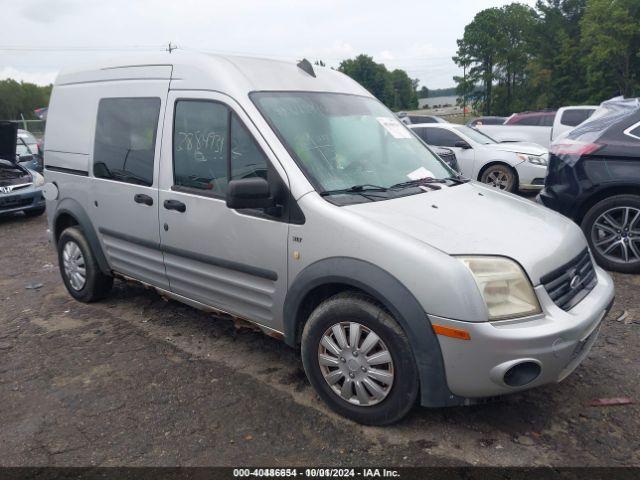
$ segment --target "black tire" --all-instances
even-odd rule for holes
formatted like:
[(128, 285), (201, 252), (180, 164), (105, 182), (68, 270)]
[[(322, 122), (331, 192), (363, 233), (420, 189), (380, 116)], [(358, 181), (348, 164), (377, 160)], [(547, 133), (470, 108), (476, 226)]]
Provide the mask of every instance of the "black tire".
[[(302, 336), (302, 358), (306, 374), (319, 396), (337, 413), (359, 423), (369, 425), (385, 425), (393, 423), (404, 417), (414, 405), (419, 391), (418, 373), (414, 358), (407, 336), (389, 313), (368, 296), (353, 292), (345, 292), (334, 296), (321, 303), (311, 314), (304, 328)], [(357, 322), (372, 331), (383, 341), (389, 352), (393, 363), (393, 382), (385, 398), (374, 405), (361, 406), (349, 402), (336, 393), (325, 379), (322, 373), (318, 356), (321, 341), (325, 332), (338, 322)]]
[(32, 217), (41, 216), (45, 211), (45, 207), (41, 207), (39, 208), (31, 209), (27, 210), (23, 210), (26, 217)]
[[(640, 211), (640, 196), (631, 194), (624, 194), (610, 197), (600, 201), (588, 210), (581, 223), (581, 227), (587, 239), (594, 258), (599, 265), (608, 270), (626, 273), (640, 273), (640, 260), (624, 262), (621, 257), (620, 261), (615, 261), (611, 255), (605, 255), (601, 249), (605, 249), (611, 244), (606, 244), (606, 247), (600, 247), (595, 244), (598, 234), (594, 230), (594, 225), (602, 215), (617, 208), (626, 207)], [(627, 245), (632, 243), (636, 250), (640, 252), (640, 234), (628, 231), (624, 233), (624, 225), (620, 234), (620, 238), (624, 241), (622, 235), (626, 233), (627, 237)], [(638, 217), (631, 227), (636, 232), (640, 231), (640, 217)], [(616, 254), (622, 251), (615, 249), (612, 253)], [(634, 254), (629, 250), (632, 256)], [(633, 217), (628, 220), (633, 220)]]
[[(486, 184), (507, 192), (517, 192), (519, 187), (517, 174), (515, 170), (506, 164), (497, 163), (487, 166), (482, 172), (479, 179), (482, 183)], [(507, 179), (504, 186), (497, 186), (496, 182), (492, 178), (496, 176), (500, 176)]]
[[(113, 282), (113, 277), (103, 274), (100, 269), (95, 259), (95, 257), (85, 237), (81, 228), (77, 226), (73, 226), (65, 229), (61, 234), (57, 243), (59, 267), (63, 281), (68, 291), (76, 300), (87, 303), (99, 300), (107, 296), (112, 288)], [(74, 288), (65, 272), (63, 261), (63, 256), (64, 248), (70, 242), (74, 242), (79, 248), (83, 256), (86, 274), (85, 276), (86, 280), (82, 288), (78, 289)]]

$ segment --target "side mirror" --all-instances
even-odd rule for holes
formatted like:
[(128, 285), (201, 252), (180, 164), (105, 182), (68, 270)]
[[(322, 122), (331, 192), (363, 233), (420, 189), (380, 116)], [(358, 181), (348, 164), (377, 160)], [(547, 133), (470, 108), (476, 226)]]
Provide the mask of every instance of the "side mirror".
[(226, 196), (226, 204), (228, 208), (235, 209), (258, 208), (267, 208), (275, 206), (275, 200), (270, 196), (270, 190), (268, 182), (264, 179), (259, 177), (253, 177), (243, 179), (231, 180), (228, 184)]
[(470, 144), (463, 140), (458, 140), (454, 145), (455, 147), (465, 149), (470, 149), (472, 148)]

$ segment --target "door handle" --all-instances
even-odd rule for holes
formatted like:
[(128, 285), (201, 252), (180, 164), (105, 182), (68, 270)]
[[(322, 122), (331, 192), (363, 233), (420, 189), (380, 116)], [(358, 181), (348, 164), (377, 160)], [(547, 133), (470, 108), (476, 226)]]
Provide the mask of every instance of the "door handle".
[(182, 213), (186, 211), (186, 206), (184, 203), (177, 200), (165, 200), (164, 203), (164, 208), (168, 210), (175, 210)]
[(144, 204), (149, 206), (153, 205), (153, 198), (145, 194), (135, 194), (134, 197), (134, 201), (137, 203)]

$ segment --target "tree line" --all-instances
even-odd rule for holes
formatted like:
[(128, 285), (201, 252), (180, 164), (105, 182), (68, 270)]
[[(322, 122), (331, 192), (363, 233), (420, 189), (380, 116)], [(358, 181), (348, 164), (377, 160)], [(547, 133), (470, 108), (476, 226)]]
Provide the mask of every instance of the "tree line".
[(481, 10), (466, 27), (462, 38), (457, 41), (457, 54), (453, 59), (466, 75), (453, 77), (457, 84), (457, 94), (468, 101), (475, 110), (484, 114), (504, 115), (529, 109), (552, 108), (574, 104), (597, 104), (616, 95), (635, 96), (640, 95), (640, 0), (538, 0), (535, 9), (519, 3)]
[(51, 93), (52, 85), (44, 86), (39, 86), (32, 83), (24, 82), (18, 82), (12, 79), (0, 80), (0, 120), (14, 120), (21, 119), (21, 115), (26, 119), (36, 119), (34, 110), (48, 105), (49, 99)]

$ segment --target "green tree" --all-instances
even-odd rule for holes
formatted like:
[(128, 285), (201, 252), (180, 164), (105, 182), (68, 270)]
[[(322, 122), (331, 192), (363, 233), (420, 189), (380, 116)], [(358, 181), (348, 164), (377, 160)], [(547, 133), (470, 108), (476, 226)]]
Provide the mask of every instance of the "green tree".
[(426, 86), (422, 86), (417, 93), (418, 94), (418, 98), (428, 98), (429, 96), (429, 90)]
[(607, 97), (616, 94), (631, 96), (640, 93), (640, 2), (636, 0), (587, 0), (585, 12), (580, 24), (582, 46), (587, 53), (583, 60), (586, 66), (589, 99), (599, 101), (603, 95)]
[(397, 69), (391, 72), (382, 64), (377, 63), (369, 56), (362, 54), (355, 58), (342, 61), (337, 69), (354, 79), (388, 107), (395, 110), (413, 109), (417, 108), (418, 104), (416, 89), (417, 81), (410, 78), (405, 71)]
[(22, 115), (26, 119), (35, 119), (34, 110), (41, 107), (46, 107), (48, 104), (52, 86), (39, 86), (31, 83), (23, 82), (18, 82), (12, 79), (0, 80), (0, 119), (11, 120), (20, 119)]

